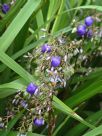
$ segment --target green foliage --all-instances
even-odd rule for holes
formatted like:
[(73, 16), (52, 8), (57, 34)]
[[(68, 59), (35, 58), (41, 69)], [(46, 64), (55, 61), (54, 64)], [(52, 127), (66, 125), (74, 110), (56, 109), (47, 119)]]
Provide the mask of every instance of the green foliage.
[(100, 126), (96, 128), (91, 131), (86, 133), (84, 136), (94, 136), (101, 135), (102, 133), (102, 125), (100, 125)]
[[(82, 0), (21, 0), (17, 0), (15, 4), (11, 7), (9, 12), (5, 15), (1, 13), (2, 17), (0, 21), (0, 73), (0, 105), (7, 100), (13, 97), (16, 92), (21, 89), (23, 93), (26, 89), (26, 87), (31, 81), (39, 85), (40, 84), (39, 77), (36, 76), (36, 71), (35, 73), (31, 73), (27, 70), (23, 55), (26, 54), (34, 49), (39, 47), (47, 41), (50, 42), (54, 38), (60, 37), (60, 36), (64, 35), (67, 37), (72, 34), (72, 35), (71, 39), (76, 36), (72, 33), (73, 27), (73, 19), (75, 19), (78, 23), (83, 21), (83, 16), (92, 15), (96, 13), (101, 14), (102, 10), (101, 0), (95, 1), (94, 2), (89, 0), (86, 1)], [(60, 117), (62, 113), (63, 119), (58, 121), (58, 125), (57, 122), (53, 132), (53, 136), (58, 136), (56, 135), (62, 136), (64, 131), (65, 136), (96, 136), (102, 134), (102, 120), (101, 113), (102, 115), (101, 104), (101, 100), (97, 102), (96, 96), (102, 99), (101, 95), (102, 91), (102, 63), (99, 68), (98, 63), (99, 62), (95, 62), (96, 67), (92, 67), (92, 71), (87, 75), (83, 74), (87, 72), (87, 68), (84, 69), (83, 67), (75, 68), (75, 72), (71, 77), (68, 82), (68, 87), (61, 90), (62, 96), (64, 92), (64, 96), (60, 99), (59, 95), (53, 97), (53, 106), (55, 109), (55, 116)], [(0, 132), (0, 136), (15, 136), (20, 133), (12, 129), (22, 116), (23, 116), (25, 111), (21, 111), (19, 114), (15, 115), (13, 119), (10, 120), (7, 124), (7, 128), (1, 131)], [(30, 132), (27, 132), (27, 136), (40, 136), (47, 135), (46, 127), (40, 130), (34, 129), (34, 134), (30, 129)], [(86, 54), (92, 56), (91, 52), (98, 49), (97, 47), (87, 48), (89, 44), (83, 47)], [(93, 105), (92, 98), (99, 107), (97, 111), (95, 108), (97, 107), (94, 106), (94, 110), (91, 109), (90, 104)], [(5, 115), (5, 107), (1, 106), (0, 112)], [(101, 39), (99, 43), (96, 41), (99, 47), (101, 43)], [(42, 31), (42, 28), (46, 29), (46, 32)], [(99, 23), (96, 23), (96, 26), (99, 27)], [(6, 0), (2, 1), (2, 0), (0, 2), (7, 2)], [(40, 37), (44, 35), (44, 39)], [(77, 74), (79, 72), (83, 75)], [(45, 7), (46, 4), (49, 7)], [(100, 50), (102, 53), (102, 48)], [(77, 26), (77, 23), (74, 25)], [(68, 42), (68, 46), (70, 45)]]

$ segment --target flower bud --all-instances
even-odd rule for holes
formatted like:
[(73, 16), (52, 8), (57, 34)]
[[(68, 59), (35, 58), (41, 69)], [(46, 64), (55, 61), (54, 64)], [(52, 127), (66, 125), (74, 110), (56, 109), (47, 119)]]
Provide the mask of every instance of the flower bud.
[(93, 31), (92, 30), (88, 30), (87, 35), (88, 38), (91, 38), (93, 35)]
[(36, 126), (40, 127), (40, 126), (44, 125), (44, 119), (42, 118), (38, 119), (40, 118), (35, 118), (33, 122)]
[(47, 53), (51, 51), (51, 46), (47, 45), (49, 44), (44, 44), (41, 49), (42, 54), (43, 53), (47, 52)]
[(54, 67), (58, 67), (60, 65), (61, 61), (61, 57), (57, 56), (53, 56), (51, 59), (51, 66)]
[(81, 36), (85, 35), (86, 31), (86, 26), (84, 25), (79, 25), (77, 28), (77, 33), (80, 37)]
[(26, 91), (32, 95), (35, 94), (36, 95), (38, 91), (38, 86), (32, 83), (31, 83), (27, 86)]
[(94, 21), (92, 17), (90, 16), (89, 16), (85, 18), (85, 23), (87, 26), (91, 26), (92, 25)]
[(2, 12), (5, 14), (9, 11), (10, 7), (8, 4), (4, 3), (2, 6)]

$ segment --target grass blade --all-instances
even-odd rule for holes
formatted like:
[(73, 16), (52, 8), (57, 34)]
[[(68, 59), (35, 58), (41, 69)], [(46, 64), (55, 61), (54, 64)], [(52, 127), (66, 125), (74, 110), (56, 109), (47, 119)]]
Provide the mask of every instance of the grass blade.
[(36, 0), (38, 1), (34, 0), (28, 0), (28, 1), (25, 5), (20, 11), (18, 14), (9, 26), (3, 35), (0, 39), (0, 45), (1, 43), (0, 50), (1, 50), (5, 52), (8, 48), (19, 32), (24, 25), (32, 14), (37, 8), (39, 5), (41, 1), (42, 0)]
[(96, 128), (93, 130), (92, 130), (89, 132), (83, 135), (84, 136), (96, 136), (100, 135), (101, 136), (102, 132), (102, 125), (100, 125), (100, 126)]
[(54, 104), (55, 108), (56, 108), (62, 111), (63, 112), (64, 112), (68, 115), (69, 115), (83, 124), (87, 126), (92, 129), (95, 128), (95, 127), (83, 119), (78, 115), (70, 108), (60, 100), (56, 97), (55, 96), (53, 100), (54, 100), (53, 106)]
[(65, 103), (71, 107), (74, 107), (84, 101), (99, 93), (101, 92), (102, 88), (102, 80), (97, 80), (99, 81), (96, 81), (92, 83), (87, 86), (85, 87), (87, 88), (85, 88), (75, 95), (66, 100)]
[(24, 79), (25, 79), (25, 81), (29, 82), (27, 83), (35, 81), (33, 77), (25, 70), (11, 58), (6, 54), (5, 53), (1, 51), (0, 54), (0, 60), (11, 69), (14, 71)]
[[(70, 130), (69, 131), (66, 135), (67, 136), (73, 136), (71, 135), (75, 136), (78, 136), (82, 134), (83, 134), (83, 133), (87, 128), (88, 130), (88, 127), (80, 123), (81, 124), (79, 124)], [(94, 125), (96, 125), (96, 122), (101, 119), (102, 119), (102, 110), (99, 111), (89, 116), (89, 117), (85, 120), (93, 124)]]

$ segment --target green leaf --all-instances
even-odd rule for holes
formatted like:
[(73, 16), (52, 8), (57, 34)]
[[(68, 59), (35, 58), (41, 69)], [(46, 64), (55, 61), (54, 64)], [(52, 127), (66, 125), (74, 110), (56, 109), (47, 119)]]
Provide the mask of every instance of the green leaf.
[(99, 136), (100, 135), (101, 136), (102, 132), (102, 125), (100, 125), (100, 126), (90, 131), (83, 135), (84, 136)]
[(7, 97), (17, 92), (17, 89), (15, 89), (3, 88), (4, 89), (0, 89), (0, 99)]
[(24, 79), (20, 78), (18, 79), (13, 81), (9, 83), (1, 84), (0, 87), (0, 99), (3, 98), (4, 98), (15, 93), (19, 90), (25, 91), (27, 84), (28, 84)]
[[(52, 32), (53, 33), (58, 30), (58, 28), (60, 25), (62, 19), (62, 15), (61, 14), (63, 11), (65, 7), (65, 0), (61, 0), (60, 8), (59, 9), (58, 14), (53, 25)], [(65, 19), (64, 21), (66, 22)]]
[[(82, 135), (85, 130), (89, 128), (88, 127), (84, 125), (81, 123), (77, 125), (70, 130), (68, 132), (65, 136), (77, 136)], [(93, 124), (93, 125), (97, 125), (95, 124), (99, 122), (96, 121), (100, 120), (99, 121), (102, 119), (102, 110), (101, 110), (97, 112), (92, 114), (93, 115), (91, 115), (85, 120)]]
[(100, 11), (102, 11), (102, 6), (90, 5), (86, 5), (88, 6), (81, 6), (74, 9), (81, 9), (79, 8), (84, 9), (94, 9)]
[(0, 51), (0, 60), (11, 69), (14, 71), (24, 79), (25, 79), (26, 82), (27, 80), (28, 84), (30, 82), (34, 82), (35, 81), (33, 77), (25, 70), (11, 58), (6, 54), (4, 52)]
[(16, 3), (11, 7), (9, 12), (7, 12), (9, 13), (5, 15), (1, 21), (0, 19), (0, 35), (1, 33), (4, 29), (5, 29), (6, 25), (10, 23), (13, 19), (15, 16), (19, 11), (25, 3), (27, 0), (22, 0), (24, 1), (20, 0), (16, 0)]
[(99, 80), (91, 83), (78, 93), (75, 95), (66, 100), (65, 99), (65, 103), (71, 107), (75, 107), (76, 106), (82, 102), (83, 102), (88, 99), (97, 94), (101, 92), (102, 88), (102, 80)]
[(78, 76), (72, 79), (71, 84), (72, 84), (82, 81), (96, 79), (96, 78), (101, 79), (102, 77), (99, 75), (102, 75), (102, 68), (95, 68), (94, 71), (91, 72), (88, 76), (80, 77)]
[(62, 123), (58, 125), (58, 128), (54, 131), (53, 136), (56, 136), (57, 134), (62, 128), (66, 123), (70, 117), (71, 116), (67, 116)]
[(13, 50), (12, 48), (13, 52), (13, 53), (17, 52), (23, 48), (24, 46), (25, 41), (27, 37), (29, 25), (30, 23), (30, 19), (29, 19), (22, 28), (16, 37), (13, 43)]
[(92, 129), (96, 127), (92, 125), (86, 121), (78, 115), (69, 107), (61, 101), (61, 100), (54, 96), (53, 100), (54, 102), (53, 103), (54, 107), (65, 113), (70, 116), (77, 120), (83, 124), (87, 126)]
[[(42, 10), (40, 9), (37, 14), (36, 17), (37, 25), (39, 29), (44, 23), (44, 20)], [(41, 31), (39, 31), (39, 39), (41, 35), (42, 37), (43, 33), (42, 31)]]
[[(54, 16), (56, 15), (56, 13), (60, 6), (61, 2), (62, 1), (56, 0), (57, 1), (53, 0), (50, 0), (49, 5), (47, 16), (47, 20), (48, 20)], [(49, 29), (50, 23), (48, 23), (46, 27), (48, 29)]]
[(0, 85), (0, 89), (6, 88), (5, 89), (7, 88), (8, 89), (16, 89), (20, 90), (24, 89), (27, 84), (27, 83), (24, 79), (20, 78), (18, 79), (13, 81), (9, 83), (2, 84)]
[[(26, 136), (46, 136), (44, 135), (35, 133), (29, 132), (28, 133), (27, 131)], [(21, 133), (13, 131), (12, 131), (10, 131), (8, 135), (5, 136), (16, 136)], [(1, 134), (3, 132), (0, 132), (0, 136)], [(4, 132), (5, 132), (5, 131), (4, 130)]]
[(27, 21), (32, 14), (37, 8), (39, 5), (41, 1), (42, 0), (36, 0), (38, 1), (34, 0), (28, 0), (28, 1), (25, 5), (20, 11), (18, 14), (9, 26), (3, 35), (0, 39), (0, 45), (1, 43), (0, 50), (1, 50), (5, 52), (13, 41), (21, 29)]
[(70, 8), (72, 9), (66, 10), (66, 11), (61, 14), (63, 14), (67, 12), (68, 12), (79, 9), (79, 10), (82, 9), (93, 9), (98, 11), (102, 11), (102, 6), (90, 5), (86, 5), (88, 6), (81, 6), (74, 8)]

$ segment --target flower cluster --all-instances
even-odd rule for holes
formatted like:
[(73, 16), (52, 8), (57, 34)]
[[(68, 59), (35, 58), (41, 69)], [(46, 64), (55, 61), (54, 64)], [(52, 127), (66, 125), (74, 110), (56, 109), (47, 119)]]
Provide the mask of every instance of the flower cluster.
[[(40, 84), (36, 84), (32, 82), (28, 84), (26, 88), (26, 92), (22, 93), (21, 91), (16, 95), (14, 101), (13, 99), (13, 104), (21, 110), (23, 107), (27, 112), (26, 114), (30, 115), (29, 116), (25, 116), (26, 119), (23, 119), (23, 122), (28, 122), (30, 123), (25, 123), (25, 127), (25, 128), (29, 128), (29, 126), (26, 126), (28, 124), (34, 124), (34, 126), (38, 126), (39, 127), (49, 122), (48, 116), (50, 111), (51, 115), (54, 111), (52, 105), (52, 101), (53, 95), (56, 95), (57, 93), (57, 89), (61, 87), (61, 88), (66, 86), (66, 80), (69, 76), (70, 75), (66, 76), (66, 73), (67, 69), (70, 71), (69, 73), (71, 74), (71, 70), (69, 69), (68, 68), (71, 65), (67, 64), (67, 60), (68, 54), (67, 56), (68, 51), (66, 51), (65, 46), (67, 49), (67, 45), (65, 42), (60, 42), (63, 40), (64, 41), (64, 38), (63, 38), (59, 40), (59, 38), (50, 43), (46, 43), (39, 48), (33, 51), (32, 55), (30, 55), (32, 59), (31, 58), (32, 64), (34, 61), (34, 64), (37, 63), (37, 67), (34, 70), (35, 77), (38, 72), (40, 74), (36, 76), (40, 77), (39, 78)], [(66, 67), (66, 71), (65, 69), (64, 67)]]
[(85, 18), (85, 24), (80, 24), (77, 28), (77, 34), (82, 37), (83, 36), (87, 36), (85, 37), (91, 38), (93, 34), (93, 33), (92, 29), (89, 29), (90, 25), (91, 27), (94, 22), (94, 19), (90, 16), (89, 16)]

